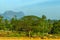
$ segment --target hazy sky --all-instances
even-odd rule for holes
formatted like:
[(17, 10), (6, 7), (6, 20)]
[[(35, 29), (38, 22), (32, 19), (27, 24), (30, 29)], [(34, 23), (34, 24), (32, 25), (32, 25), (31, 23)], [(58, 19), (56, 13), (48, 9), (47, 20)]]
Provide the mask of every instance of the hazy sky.
[[(47, 2), (52, 0), (0, 0), (0, 11), (2, 11), (11, 10), (16, 8), (25, 6), (30, 5), (32, 5), (38, 3), (42, 3)], [(54, 0), (54, 1), (55, 1), (56, 0)]]
[(11, 10), (15, 11), (13, 10), (18, 11), (22, 11), (27, 15), (35, 15), (40, 16), (44, 14), (49, 18), (54, 19), (60, 19), (60, 0), (0, 0), (0, 11), (1, 13), (7, 11), (7, 10)]

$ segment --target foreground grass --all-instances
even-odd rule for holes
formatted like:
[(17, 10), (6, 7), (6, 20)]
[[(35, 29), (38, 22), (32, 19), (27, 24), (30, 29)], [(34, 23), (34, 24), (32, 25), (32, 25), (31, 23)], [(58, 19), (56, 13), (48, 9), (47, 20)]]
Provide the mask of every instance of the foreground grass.
[(60, 40), (60, 39), (53, 39), (51, 38), (47, 39), (49, 38), (42, 39), (38, 37), (34, 38), (24, 37), (0, 37), (0, 40)]

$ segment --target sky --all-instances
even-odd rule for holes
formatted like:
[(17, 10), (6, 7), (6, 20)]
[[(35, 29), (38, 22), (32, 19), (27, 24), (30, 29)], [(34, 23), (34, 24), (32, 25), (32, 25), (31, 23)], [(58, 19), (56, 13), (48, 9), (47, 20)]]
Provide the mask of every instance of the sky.
[(39, 3), (43, 3), (51, 0), (0, 0), (0, 11), (11, 10), (16, 8), (25, 6), (34, 4)]
[(44, 14), (45, 15), (49, 18), (52, 19), (60, 19), (60, 10), (59, 12), (60, 8), (60, 0), (0, 0), (0, 14), (5, 12), (6, 11), (10, 10), (17, 11), (22, 11), (26, 14), (24, 15), (35, 15), (40, 16)]

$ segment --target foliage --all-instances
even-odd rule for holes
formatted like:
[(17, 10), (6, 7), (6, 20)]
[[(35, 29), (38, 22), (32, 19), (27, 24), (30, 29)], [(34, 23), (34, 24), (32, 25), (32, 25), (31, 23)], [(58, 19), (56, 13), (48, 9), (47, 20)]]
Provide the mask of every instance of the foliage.
[[(0, 16), (0, 30), (2, 30), (6, 33), (7, 34), (5, 34), (1, 32), (0, 33), (3, 35), (8, 36), (12, 36), (10, 37), (15, 36), (16, 38), (16, 36), (20, 37), (18, 36), (27, 36), (31, 37), (38, 36), (40, 37), (41, 36), (47, 35), (49, 33), (50, 34), (54, 33), (52, 34), (57, 34), (55, 33), (59, 34), (60, 32), (60, 20), (54, 21), (53, 21), (49, 19), (47, 19), (45, 15), (42, 15), (42, 17), (39, 17), (32, 15), (28, 16), (25, 16), (19, 19), (18, 20), (16, 16), (11, 19), (12, 20), (4, 19), (3, 20), (3, 16)], [(5, 32), (6, 31), (11, 31), (12, 33), (9, 32)]]
[(60, 34), (60, 20), (57, 21), (56, 20), (53, 24), (53, 27), (51, 31), (52, 34)]

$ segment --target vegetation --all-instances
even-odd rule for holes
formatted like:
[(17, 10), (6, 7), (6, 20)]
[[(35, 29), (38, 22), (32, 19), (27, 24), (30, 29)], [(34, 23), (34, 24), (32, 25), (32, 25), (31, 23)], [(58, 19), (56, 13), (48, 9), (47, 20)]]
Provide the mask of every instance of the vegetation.
[(42, 15), (42, 17), (32, 16), (34, 15), (26, 16), (23, 17), (19, 19), (18, 20), (16, 16), (13, 18), (9, 20), (8, 19), (4, 19), (4, 17), (0, 15), (0, 36), (6, 37), (4, 36), (9, 37), (19, 37), (23, 36), (34, 37), (43, 37), (48, 35), (49, 34), (60, 34), (60, 20), (55, 20), (47, 19), (45, 15)]

